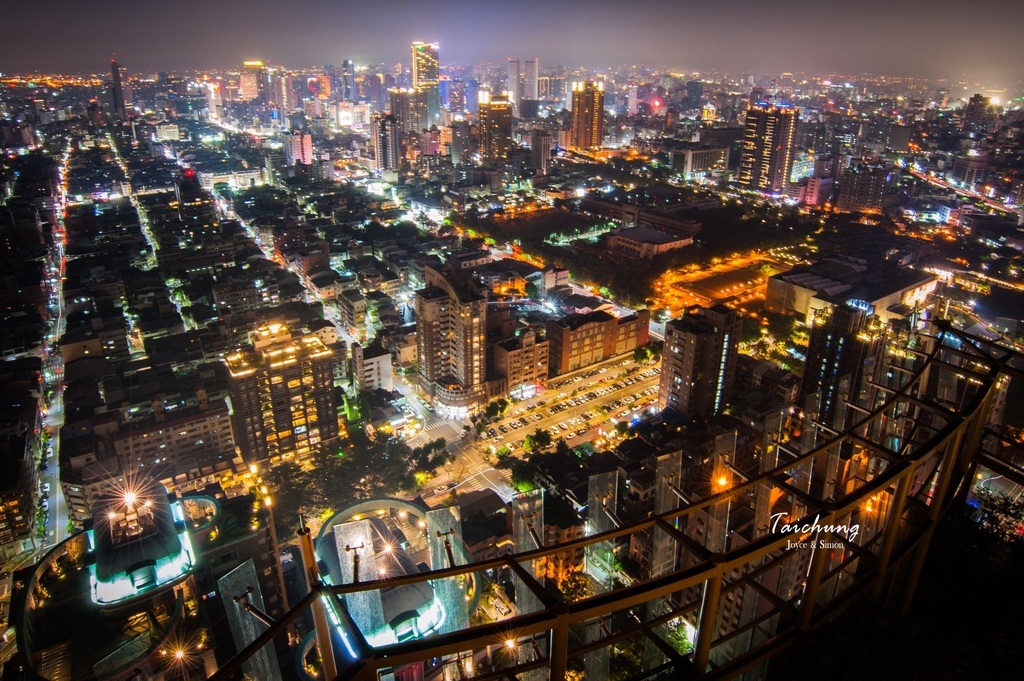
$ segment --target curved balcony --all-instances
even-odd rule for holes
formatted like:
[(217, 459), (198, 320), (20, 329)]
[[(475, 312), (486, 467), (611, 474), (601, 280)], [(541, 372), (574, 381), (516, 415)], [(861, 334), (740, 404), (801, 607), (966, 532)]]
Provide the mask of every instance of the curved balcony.
[[(655, 513), (641, 522), (623, 525), (614, 515), (614, 485), (598, 476), (592, 477), (587, 537), (554, 546), (543, 546), (528, 520), (538, 507), (533, 501), (512, 507), (521, 525), (515, 555), (385, 580), (319, 587), (211, 678), (232, 679), (244, 662), (310, 606), (325, 608), (344, 646), (335, 646), (339, 679), (401, 678), (407, 666), (458, 665), (451, 673), (468, 678), (563, 678), (576, 669), (589, 679), (606, 677), (611, 650), (629, 645), (642, 652), (642, 666), (632, 678), (761, 678), (767, 661), (858, 598), (870, 597), (904, 612), (910, 605), (935, 526), (947, 510), (965, 504), (980, 466), (1023, 484), (1020, 459), (1007, 456), (1006, 442), (988, 427), (1011, 377), (1024, 378), (1024, 358), (1009, 349), (938, 324), (928, 334), (908, 334), (888, 344), (885, 360), (861, 391), (850, 391), (834, 424), (819, 422), (809, 403), (792, 430), (781, 427), (788, 414), (779, 414), (777, 428), (766, 427), (756, 474), (745, 474), (727, 461), (717, 462), (703, 499), (679, 489), (680, 467), (667, 455), (658, 459)], [(515, 576), (518, 612), (498, 621), (476, 621), (459, 630), (379, 647), (370, 646), (345, 607), (346, 594), (502, 569)], [(544, 587), (534, 567), (546, 558), (584, 549), (592, 592), (572, 603)], [(630, 583), (614, 566), (614, 545), (640, 536), (650, 543), (649, 575)], [(690, 640), (681, 643), (681, 628)]]

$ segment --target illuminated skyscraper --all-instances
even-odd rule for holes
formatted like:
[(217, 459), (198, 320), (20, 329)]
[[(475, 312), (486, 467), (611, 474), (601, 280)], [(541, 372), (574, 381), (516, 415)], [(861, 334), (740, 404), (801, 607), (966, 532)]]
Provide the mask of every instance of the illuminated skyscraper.
[(400, 166), (399, 145), (399, 137), (400, 133), (394, 115), (379, 113), (372, 116), (371, 123), (371, 137), (373, 141), (377, 170), (395, 169)]
[(314, 160), (313, 155), (313, 151), (312, 138), (310, 134), (299, 132), (290, 132), (284, 136), (284, 148), (286, 164), (290, 167), (297, 164), (306, 165), (312, 165)]
[(124, 70), (116, 61), (111, 61), (112, 91), (114, 111), (121, 121), (127, 121), (127, 117), (123, 85), (122, 81)]
[(268, 104), (284, 113), (286, 113), (295, 107), (295, 98), (292, 87), (291, 76), (286, 74), (283, 69), (278, 68), (270, 72), (268, 76), (269, 83), (268, 88)]
[(428, 43), (414, 42), (411, 47), (412, 53), (412, 87), (423, 94), (423, 101), (427, 120), (424, 129), (432, 124), (440, 124), (439, 63), (439, 43)]
[(521, 100), (535, 100), (539, 99), (538, 81), (539, 65), (539, 59), (534, 58), (523, 61), (521, 88)]
[(239, 92), (241, 101), (254, 101), (264, 105), (267, 101), (267, 92), (268, 72), (263, 62), (258, 60), (243, 61), (243, 70), (240, 75)]
[(690, 419), (701, 419), (713, 416), (721, 411), (732, 392), (736, 370), (737, 343), (742, 330), (743, 321), (736, 312), (723, 305), (717, 305), (711, 308), (703, 309), (699, 315), (689, 315), (669, 321), (666, 325), (663, 359), (659, 390), (659, 407), (672, 409)]
[(604, 132), (603, 121), (604, 99), (603, 83), (590, 81), (572, 83), (572, 110), (570, 146), (577, 149), (588, 150), (599, 150), (602, 145)]
[(469, 122), (464, 120), (458, 121), (452, 121), (451, 128), (451, 145), (450, 149), (451, 157), (451, 161), (453, 165), (462, 165), (468, 155), (471, 151), (471, 132)]
[[(873, 315), (873, 310), (855, 300), (820, 309), (814, 314), (800, 396), (801, 403), (810, 395), (819, 394), (819, 421), (837, 427), (836, 417), (844, 421), (845, 403), (859, 404), (860, 394), (882, 361), (885, 347), (886, 328)], [(846, 427), (844, 422), (839, 427)]]
[(427, 266), (424, 273), (426, 287), (415, 293), (415, 306), (419, 370), (418, 375), (422, 390), (434, 403), (440, 415), (458, 417), (475, 410), (486, 402), (486, 331), (487, 299), (462, 270), (442, 272)]
[(856, 158), (854, 163), (840, 174), (838, 193), (835, 207), (837, 211), (846, 212), (853, 211), (879, 213), (883, 207), (886, 191), (889, 184), (889, 172), (885, 166), (865, 164)]
[(553, 145), (553, 138), (549, 131), (536, 128), (531, 131), (531, 166), (536, 170), (538, 175), (546, 175)]
[(514, 107), (514, 111), (517, 116), (521, 115), (520, 108), (521, 102), (525, 100), (539, 100), (538, 89), (538, 72), (539, 60), (535, 58), (527, 60), (509, 59), (508, 65), (507, 90)]
[(353, 88), (355, 75), (355, 69), (353, 60), (343, 60), (340, 74), (341, 88), (340, 96), (343, 102), (352, 102), (354, 92)]
[(990, 125), (996, 118), (994, 109), (989, 98), (979, 94), (974, 94), (963, 108), (961, 113), (962, 129), (972, 137), (984, 137), (988, 132)]
[(751, 190), (770, 193), (781, 193), (789, 181), (793, 163), (793, 152), (797, 113), (792, 107), (760, 103), (747, 110), (738, 181), (742, 186)]
[(248, 464), (272, 465), (291, 458), (304, 459), (323, 441), (335, 438), (338, 434), (338, 422), (334, 391), (334, 355), (318, 337), (310, 335), (293, 337), (287, 328), (276, 323), (251, 332), (252, 347), (234, 352), (225, 358), (229, 374), (235, 440)]
[(515, 109), (521, 97), (520, 92), (522, 78), (521, 65), (519, 60), (509, 58), (507, 72), (507, 86), (506, 90), (513, 105), (513, 109)]
[(400, 88), (393, 88), (389, 90), (390, 106), (390, 112), (395, 119), (400, 133), (417, 133), (429, 127), (426, 109), (426, 92), (418, 89)]
[(512, 105), (507, 92), (503, 95), (492, 95), (487, 91), (482, 90), (479, 94), (479, 124), (480, 152), (484, 165), (491, 165), (507, 160), (511, 144), (512, 122)]

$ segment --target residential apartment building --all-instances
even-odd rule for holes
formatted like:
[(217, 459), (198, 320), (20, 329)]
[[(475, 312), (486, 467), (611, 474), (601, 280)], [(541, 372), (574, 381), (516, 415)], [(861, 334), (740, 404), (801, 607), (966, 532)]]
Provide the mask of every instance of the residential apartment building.
[(742, 331), (742, 320), (736, 312), (723, 305), (717, 305), (694, 314), (669, 321), (666, 326), (659, 391), (659, 408), (673, 410), (691, 419), (704, 419), (719, 413), (732, 393), (736, 370), (737, 344)]
[(616, 317), (605, 311), (600, 310), (586, 314), (571, 314), (556, 320), (549, 320), (546, 325), (546, 336), (549, 346), (549, 375), (555, 376), (570, 372), (634, 350), (648, 343), (650, 315), (646, 309), (626, 317)]
[(302, 459), (308, 457), (319, 443), (338, 437), (338, 420), (334, 389), (334, 354), (318, 337), (310, 335), (293, 337), (285, 326), (275, 324), (261, 328), (249, 335), (253, 346), (235, 352), (225, 358), (229, 373), (235, 439), (247, 464), (273, 465), (290, 458)]

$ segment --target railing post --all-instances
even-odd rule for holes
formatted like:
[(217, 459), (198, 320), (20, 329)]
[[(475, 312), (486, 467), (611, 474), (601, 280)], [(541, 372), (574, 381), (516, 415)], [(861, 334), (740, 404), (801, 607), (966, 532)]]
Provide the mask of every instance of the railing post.
[[(705, 581), (694, 655), (694, 665), (698, 676), (705, 676), (710, 654), (710, 650), (715, 631), (723, 578), (722, 568), (716, 566), (712, 575)], [(722, 559), (721, 554), (714, 554), (710, 560), (714, 563), (719, 563)]]
[[(314, 623), (316, 640), (321, 659), (325, 679), (335, 679), (338, 673), (334, 654), (330, 624), (328, 618), (325, 605), (320, 596), (313, 601), (311, 607)], [(322, 585), (317, 566), (312, 540), (309, 529), (304, 526), (298, 532), (300, 540), (301, 555), (307, 571), (306, 578), (309, 582), (310, 591), (318, 590)]]
[[(832, 532), (823, 532), (813, 539), (815, 546), (807, 582), (803, 593), (801, 606), (798, 616), (798, 627), (800, 631), (806, 631), (810, 626), (827, 558), (829, 551), (818, 546), (821, 542), (831, 542)], [(830, 514), (825, 524), (830, 524), (834, 522), (834, 517)]]
[(880, 551), (877, 559), (875, 571), (880, 577), (873, 590), (873, 596), (876, 600), (881, 597), (884, 587), (884, 580), (889, 568), (889, 564), (901, 526), (901, 519), (909, 492), (911, 478), (913, 474), (913, 468), (908, 468), (899, 480), (894, 500), (889, 513), (888, 523), (886, 527)]
[(553, 608), (556, 619), (551, 631), (549, 658), (549, 680), (558, 681), (565, 678), (567, 665), (569, 628), (569, 606), (563, 602), (558, 602)]
[[(942, 507), (954, 469), (957, 465), (958, 454), (961, 450), (961, 445), (964, 441), (964, 430), (969, 428), (973, 431), (963, 449), (967, 451), (975, 439), (973, 432), (977, 420), (963, 425), (955, 437), (950, 440), (941, 463), (942, 467), (928, 511), (927, 517), (929, 522), (933, 523), (937, 521), (943, 509)], [(981, 411), (975, 413), (975, 419), (982, 419)], [(978, 438), (980, 441), (980, 434), (981, 428), (979, 428)]]
[[(985, 409), (989, 403), (990, 392), (982, 401), (982, 407), (974, 412), (972, 420), (964, 423), (944, 453), (942, 464), (942, 470), (929, 506), (927, 516), (928, 524), (914, 554), (902, 586), (902, 594), (898, 610), (902, 614), (909, 612), (920, 576), (942, 508), (952, 474), (952, 470), (956, 465), (962, 442), (965, 451), (969, 451), (971, 446), (979, 443), (984, 424)], [(964, 442), (964, 433), (968, 429), (970, 433)]]

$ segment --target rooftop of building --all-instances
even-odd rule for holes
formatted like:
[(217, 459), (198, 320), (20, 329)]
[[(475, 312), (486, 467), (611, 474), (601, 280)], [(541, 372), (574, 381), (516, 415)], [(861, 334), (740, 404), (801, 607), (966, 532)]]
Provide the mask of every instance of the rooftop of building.
[(140, 484), (134, 489), (127, 488), (97, 499), (93, 506), (93, 520), (96, 562), (95, 567), (97, 580), (107, 582), (127, 576), (140, 567), (177, 556), (181, 550), (181, 543), (166, 491), (160, 484)]
[(935, 278), (932, 274), (919, 270), (903, 267), (897, 267), (889, 263), (872, 264), (867, 261), (840, 256), (832, 256), (809, 265), (797, 266), (783, 274), (775, 275), (775, 279), (813, 290), (820, 295), (844, 300), (855, 299), (873, 301), (922, 285)]
[(594, 323), (604, 323), (616, 318), (606, 311), (598, 310), (584, 314), (572, 314), (564, 316), (551, 322), (560, 327), (573, 331), (587, 324)]
[(136, 436), (142, 433), (153, 430), (172, 429), (198, 419), (227, 413), (227, 405), (223, 399), (216, 399), (209, 402), (207, 406), (198, 405), (179, 408), (169, 412), (163, 412), (159, 415), (155, 414), (129, 421), (120, 425), (118, 434), (114, 436), (114, 440), (121, 440)]
[(268, 365), (273, 368), (297, 361), (300, 358), (314, 358), (328, 356), (332, 354), (320, 338), (313, 335), (292, 336), (283, 326), (277, 324), (259, 328), (255, 333), (253, 347), (237, 351), (225, 357), (225, 361), (232, 376), (236, 378), (253, 373), (259, 365)]
[(644, 227), (637, 227), (628, 229), (613, 231), (612, 235), (639, 243), (653, 244), (658, 245), (680, 242), (688, 240), (688, 237), (671, 234), (660, 230)]

